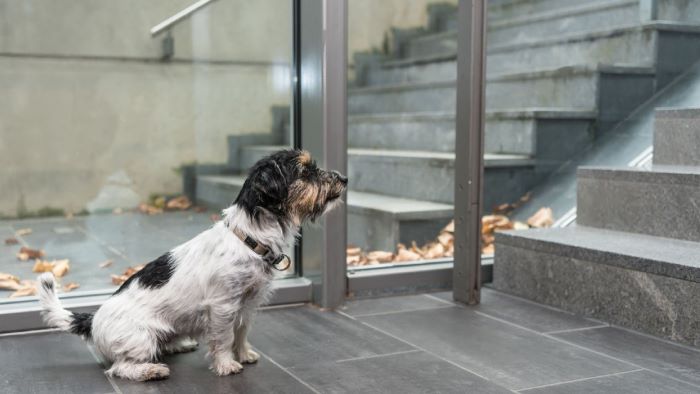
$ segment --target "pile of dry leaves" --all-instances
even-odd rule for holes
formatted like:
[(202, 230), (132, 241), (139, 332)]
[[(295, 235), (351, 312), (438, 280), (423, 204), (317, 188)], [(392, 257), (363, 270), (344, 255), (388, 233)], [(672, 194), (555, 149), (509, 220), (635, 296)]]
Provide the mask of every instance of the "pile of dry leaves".
[[(68, 274), (71, 268), (70, 261), (66, 259), (44, 260), (46, 254), (44, 250), (34, 249), (24, 246), (22, 246), (16, 255), (18, 260), (27, 262), (34, 261), (32, 272), (37, 274), (45, 272), (51, 272), (60, 282), (63, 277)], [(13, 292), (8, 296), (11, 298), (36, 295), (38, 284), (36, 280), (21, 280), (18, 276), (6, 273), (0, 273), (0, 290), (8, 290)], [(111, 280), (114, 285), (120, 285), (135, 273), (142, 269), (144, 264), (133, 267), (129, 267), (122, 275), (112, 275)], [(31, 229), (23, 229), (16, 231), (15, 237), (4, 240), (6, 245), (16, 245), (20, 243), (19, 238), (31, 234)], [(80, 287), (79, 283), (71, 282), (62, 286), (62, 291), (69, 292)], [(108, 260), (99, 264), (99, 268), (106, 268), (112, 265), (113, 260)]]
[(440, 233), (436, 239), (420, 247), (417, 246), (416, 242), (412, 242), (410, 248), (403, 244), (398, 244), (395, 252), (381, 251), (372, 251), (365, 254), (360, 247), (350, 245), (347, 249), (347, 264), (350, 266), (356, 266), (375, 265), (385, 263), (396, 263), (423, 260), (429, 260), (453, 256), (454, 250), (454, 220), (440, 231)]
[[(454, 221), (451, 221), (446, 227), (442, 229), (436, 239), (420, 247), (417, 246), (416, 242), (412, 242), (410, 248), (403, 244), (398, 244), (395, 252), (377, 250), (368, 252), (364, 252), (360, 247), (349, 245), (346, 251), (348, 266), (361, 266), (436, 259), (452, 257), (454, 253)], [(482, 216), (482, 254), (494, 254), (494, 248), (495, 232), (505, 230), (519, 230), (550, 227), (553, 223), (553, 216), (551, 208), (542, 208), (525, 222), (512, 221), (504, 214), (495, 214)], [(517, 208), (517, 204), (508, 204), (509, 210)]]
[(164, 196), (159, 196), (154, 198), (148, 203), (141, 203), (139, 206), (139, 211), (145, 214), (152, 215), (160, 214), (166, 211), (185, 211), (191, 208), (196, 212), (204, 212), (206, 208), (198, 206), (194, 206), (188, 197), (183, 195), (178, 197), (168, 198)]

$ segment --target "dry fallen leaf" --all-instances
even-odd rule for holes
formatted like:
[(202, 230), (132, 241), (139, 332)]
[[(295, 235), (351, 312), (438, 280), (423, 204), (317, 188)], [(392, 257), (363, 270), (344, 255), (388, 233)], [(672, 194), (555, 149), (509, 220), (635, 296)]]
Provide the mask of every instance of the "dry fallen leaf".
[(24, 228), (17, 230), (15, 233), (15, 235), (19, 237), (31, 234), (32, 233), (32, 229), (30, 228)]
[(144, 203), (139, 204), (139, 211), (145, 214), (152, 215), (159, 214), (163, 213), (163, 209), (155, 206)]
[(516, 230), (526, 230), (530, 228), (530, 226), (525, 223), (516, 221), (516, 222), (513, 223), (513, 229)]
[(359, 264), (361, 260), (361, 256), (359, 255), (352, 256), (348, 255), (346, 258), (346, 263), (349, 265), (357, 265)]
[(16, 238), (12, 237), (13, 238), (8, 238), (4, 241), (6, 245), (15, 245), (19, 243), (19, 242)]
[(413, 261), (420, 260), (421, 256), (417, 253), (413, 251), (407, 249), (402, 243), (397, 246), (397, 253), (394, 261), (399, 262)]
[(15, 298), (25, 296), (31, 296), (36, 295), (37, 290), (35, 285), (27, 285), (21, 287), (11, 294), (10, 294), (9, 298)]
[(99, 267), (102, 268), (106, 268), (112, 265), (113, 264), (113, 260), (107, 260), (99, 264)]
[(527, 224), (535, 228), (542, 228), (551, 227), (554, 222), (552, 209), (547, 207), (543, 207), (527, 220)]
[(346, 249), (346, 254), (349, 256), (357, 256), (361, 255), (362, 251), (361, 248), (358, 247), (353, 245), (348, 245)]
[(75, 289), (80, 287), (80, 285), (74, 282), (70, 282), (72, 283), (69, 283), (62, 287), (64, 292), (69, 292)]
[(375, 261), (379, 263), (391, 262), (394, 258), (394, 254), (390, 252), (384, 251), (373, 251), (368, 253), (366, 257), (370, 261)]
[(21, 288), (20, 281), (18, 277), (14, 275), (5, 273), (0, 273), (0, 290), (17, 290)]
[(55, 265), (55, 263), (53, 262), (37, 259), (33, 268), (32, 269), (33, 272), (36, 273), (52, 272), (53, 269)]
[(26, 261), (32, 259), (37, 259), (43, 257), (46, 253), (42, 250), (31, 249), (26, 247), (22, 247), (17, 255), (18, 260)]
[(0, 280), (10, 280), (14, 281), (19, 282), (19, 278), (16, 276), (11, 274), (3, 273), (0, 272)]
[(185, 210), (189, 209), (192, 205), (192, 203), (187, 196), (180, 196), (169, 200), (164, 207), (170, 210)]
[(440, 231), (443, 232), (454, 233), (454, 220), (453, 220)]
[(198, 213), (202, 213), (206, 211), (207, 209), (206, 207), (200, 206), (196, 206), (193, 208), (194, 212)]
[(70, 267), (69, 260), (67, 259), (63, 259), (65, 260), (61, 260), (55, 261), (55, 265), (52, 270), (53, 273), (55, 277), (60, 278), (62, 277), (69, 271)]
[(446, 247), (454, 243), (454, 235), (451, 233), (447, 232), (443, 232), (438, 235), (437, 239), (439, 243)]
[(112, 284), (116, 285), (118, 286), (122, 284), (137, 272), (141, 270), (146, 264), (140, 264), (140, 265), (129, 267), (125, 270), (123, 274), (117, 275), (112, 274), (111, 277)]

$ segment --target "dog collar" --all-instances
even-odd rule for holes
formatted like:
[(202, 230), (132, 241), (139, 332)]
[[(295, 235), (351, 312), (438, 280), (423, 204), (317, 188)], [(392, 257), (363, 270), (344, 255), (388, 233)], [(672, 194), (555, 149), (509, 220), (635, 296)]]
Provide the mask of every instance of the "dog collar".
[[(236, 226), (232, 231), (240, 240), (254, 252), (259, 255), (275, 269), (279, 271), (285, 271), (291, 264), (291, 259), (285, 253), (275, 257), (271, 254), (271, 250), (263, 244), (258, 242), (246, 234)], [(280, 267), (280, 265), (284, 261), (287, 263)]]

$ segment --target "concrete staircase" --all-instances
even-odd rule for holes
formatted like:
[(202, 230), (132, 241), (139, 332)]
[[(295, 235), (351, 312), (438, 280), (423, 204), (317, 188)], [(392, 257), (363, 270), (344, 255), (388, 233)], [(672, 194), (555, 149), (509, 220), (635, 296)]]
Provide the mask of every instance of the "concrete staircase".
[[(598, 134), (611, 128), (700, 56), (700, 49), (691, 38), (700, 38), (700, 29), (692, 24), (640, 21), (640, 0), (607, 0), (584, 2), (569, 0), (491, 0), (489, 14), (485, 180), (485, 208), (516, 200), (534, 187), (572, 155), (588, 146)], [(409, 29), (390, 29), (385, 53), (355, 53), (354, 58), (354, 78), (348, 91), (349, 195), (349, 242), (370, 249), (393, 249), (396, 242), (427, 241), (451, 218), (454, 170), (454, 129), (456, 62), (456, 10), (453, 4), (434, 4), (428, 7), (428, 25)], [(279, 122), (272, 133), (229, 137), (228, 173), (242, 174), (255, 160), (287, 144), (288, 119)], [(234, 200), (241, 176), (216, 174), (197, 177), (197, 201), (221, 208)], [(683, 57), (665, 58), (681, 52)]]
[(682, 343), (700, 347), (700, 226), (700, 132), (700, 108), (690, 109), (662, 109), (657, 111), (654, 135), (654, 154), (652, 170), (606, 167), (585, 167), (578, 170), (578, 211), (577, 226), (568, 228), (499, 233), (496, 237), (496, 252), (494, 266), (494, 286), (498, 289), (544, 303)]

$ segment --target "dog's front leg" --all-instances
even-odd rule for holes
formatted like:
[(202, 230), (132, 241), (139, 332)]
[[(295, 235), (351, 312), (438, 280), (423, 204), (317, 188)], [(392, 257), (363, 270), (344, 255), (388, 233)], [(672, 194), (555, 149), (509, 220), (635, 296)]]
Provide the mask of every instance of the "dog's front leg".
[(252, 350), (247, 338), (249, 328), (252, 322), (252, 318), (251, 314), (247, 313), (242, 316), (240, 324), (235, 329), (234, 333), (235, 339), (233, 347), (234, 355), (239, 362), (244, 364), (257, 362), (260, 357), (259, 354)]
[(210, 317), (208, 337), (209, 351), (212, 361), (211, 369), (218, 375), (221, 376), (238, 373), (242, 371), (243, 367), (234, 357), (233, 346), (235, 338), (235, 331), (232, 329), (233, 325), (235, 312), (230, 307), (218, 306), (213, 306), (210, 312)]

